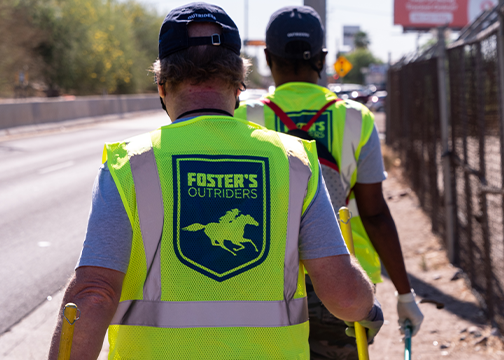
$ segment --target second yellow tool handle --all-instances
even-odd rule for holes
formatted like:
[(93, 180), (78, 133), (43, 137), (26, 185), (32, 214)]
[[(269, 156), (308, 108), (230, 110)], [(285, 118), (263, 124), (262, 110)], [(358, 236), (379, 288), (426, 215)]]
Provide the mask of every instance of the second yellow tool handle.
[(74, 303), (67, 303), (64, 308), (63, 313), (61, 332), (58, 356), (58, 360), (66, 360), (70, 359), (74, 328), (75, 321), (78, 320), (77, 314), (79, 310)]
[[(347, 207), (341, 207), (339, 210), (339, 216), (341, 231), (346, 244), (351, 254), (355, 257), (355, 252), (353, 243), (353, 239), (350, 221), (351, 217), (350, 212)], [(368, 346), (367, 341), (367, 337), (365, 328), (356, 321), (354, 324), (358, 354), (360, 360), (369, 360)]]

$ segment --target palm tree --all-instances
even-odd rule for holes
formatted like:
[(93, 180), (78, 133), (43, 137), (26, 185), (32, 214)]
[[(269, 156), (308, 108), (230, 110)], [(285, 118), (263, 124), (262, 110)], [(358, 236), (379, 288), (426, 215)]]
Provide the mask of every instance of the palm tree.
[(354, 36), (354, 42), (355, 48), (360, 48), (367, 49), (370, 44), (370, 41), (367, 33), (363, 31), (358, 31)]

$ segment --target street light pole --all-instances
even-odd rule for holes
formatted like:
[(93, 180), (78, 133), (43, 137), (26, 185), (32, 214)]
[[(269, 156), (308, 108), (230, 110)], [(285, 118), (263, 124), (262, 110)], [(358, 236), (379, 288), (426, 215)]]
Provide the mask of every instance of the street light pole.
[[(326, 0), (304, 0), (304, 5), (312, 7), (319, 15), (321, 19), (325, 32), (327, 33), (326, 20)], [(327, 83), (326, 66), (323, 67), (321, 74), (321, 79), (319, 79), (319, 85), (322, 86), (326, 87)], [(324, 47), (326, 47), (326, 38), (324, 38)]]
[(248, 0), (244, 0), (244, 27), (245, 31), (244, 35), (244, 40), (249, 40), (248, 35)]

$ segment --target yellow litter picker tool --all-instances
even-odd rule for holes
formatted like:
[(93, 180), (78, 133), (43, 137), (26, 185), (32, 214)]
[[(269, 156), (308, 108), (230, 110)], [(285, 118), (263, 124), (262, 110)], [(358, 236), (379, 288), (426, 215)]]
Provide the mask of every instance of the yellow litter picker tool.
[[(355, 256), (351, 226), (350, 222), (351, 216), (350, 212), (347, 207), (341, 207), (339, 210), (339, 220), (342, 234), (346, 244), (351, 254)], [(367, 340), (366, 329), (362, 325), (357, 322), (354, 323), (355, 329), (356, 341), (358, 353), (359, 360), (369, 360), (368, 345)]]
[(69, 360), (70, 358), (73, 336), (75, 323), (79, 318), (80, 311), (74, 303), (67, 303), (63, 310), (63, 315), (61, 331), (60, 341), (59, 345), (58, 360)]

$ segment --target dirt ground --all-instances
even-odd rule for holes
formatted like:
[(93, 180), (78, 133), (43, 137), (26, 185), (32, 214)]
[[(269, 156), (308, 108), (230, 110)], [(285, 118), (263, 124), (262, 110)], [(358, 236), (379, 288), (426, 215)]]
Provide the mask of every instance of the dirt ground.
[[(487, 323), (476, 297), (468, 287), (461, 272), (450, 264), (443, 249), (441, 239), (432, 234), (430, 221), (420, 208), (418, 200), (402, 176), (400, 162), (387, 147), (383, 146), (385, 162), (389, 177), (383, 184), (384, 194), (396, 223), (401, 241), (404, 258), (412, 286), (417, 294), (417, 301), (425, 317), (419, 333), (412, 340), (412, 359), (452, 359), (465, 360), (488, 359), (504, 359), (504, 344), (502, 336)], [(384, 275), (384, 282), (377, 286), (377, 296), (382, 305), (386, 321), (369, 350), (370, 359), (376, 360), (397, 359), (404, 359), (404, 345), (398, 331), (395, 292), (394, 284)]]

